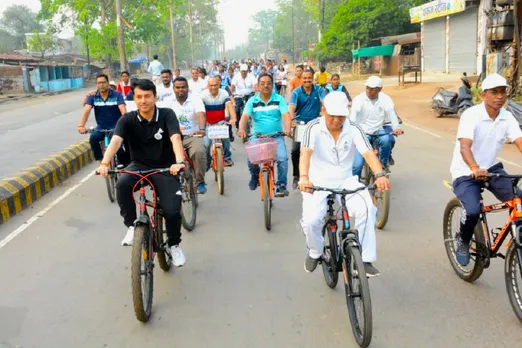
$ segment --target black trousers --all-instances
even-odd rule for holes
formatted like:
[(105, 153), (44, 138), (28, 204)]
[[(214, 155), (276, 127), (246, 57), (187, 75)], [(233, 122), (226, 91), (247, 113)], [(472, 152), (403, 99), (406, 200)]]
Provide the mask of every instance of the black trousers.
[[(166, 222), (166, 230), (168, 238), (168, 246), (181, 244), (181, 204), (182, 200), (180, 183), (178, 178), (169, 174), (163, 173), (150, 176), (149, 178), (155, 188), (159, 203), (163, 212), (163, 216)], [(124, 220), (124, 224), (128, 227), (133, 226), (137, 216), (137, 206), (133, 199), (133, 188), (139, 179), (138, 175), (122, 174), (117, 183), (117, 200), (120, 207), (120, 213)], [(133, 162), (126, 169), (131, 171), (134, 170), (145, 170), (152, 169), (145, 166), (137, 164)]]
[(299, 178), (299, 168), (300, 148), (300, 142), (297, 142), (293, 141), (291, 152), (291, 156), (293, 168), (293, 177), (295, 178)]

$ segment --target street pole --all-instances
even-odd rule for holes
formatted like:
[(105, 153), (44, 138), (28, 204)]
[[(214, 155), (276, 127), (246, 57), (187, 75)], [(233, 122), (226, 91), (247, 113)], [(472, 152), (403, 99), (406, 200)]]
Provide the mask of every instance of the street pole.
[(175, 29), (173, 15), (174, 10), (173, 9), (173, 0), (170, 0), (169, 6), (170, 10), (170, 23), (171, 39), (172, 53), (173, 51), (172, 58), (172, 66), (174, 70), (177, 68), (176, 57), (175, 35)]
[(514, 59), (513, 63), (514, 65), (511, 80), (511, 84), (510, 82), (511, 87), (509, 95), (510, 98), (514, 97), (518, 91), (519, 87), (519, 77), (520, 51), (520, 36), (518, 12), (519, 0), (513, 0), (513, 12), (515, 21), (514, 40), (514, 44), (515, 48), (514, 53)]
[(188, 5), (189, 25), (189, 35), (190, 39), (191, 55), (191, 61), (192, 67), (190, 68), (194, 68), (195, 67), (194, 54), (193, 33), (192, 28), (193, 23), (192, 22), (192, 9), (191, 0), (188, 0)]
[(118, 47), (119, 53), (120, 67), (120, 71), (126, 70), (126, 65), (125, 48), (124, 37), (123, 28), (121, 24), (121, 7), (120, 0), (115, 0), (116, 12), (116, 20), (118, 32)]
[(200, 46), (201, 62), (203, 62), (203, 55), (204, 57), (203, 49), (203, 45), (202, 26), (201, 9), (201, 5), (199, 2), (198, 11), (198, 18), (199, 34)]
[(294, 0), (292, 0), (291, 6), (292, 16), (292, 63), (295, 64), (295, 34), (294, 15)]

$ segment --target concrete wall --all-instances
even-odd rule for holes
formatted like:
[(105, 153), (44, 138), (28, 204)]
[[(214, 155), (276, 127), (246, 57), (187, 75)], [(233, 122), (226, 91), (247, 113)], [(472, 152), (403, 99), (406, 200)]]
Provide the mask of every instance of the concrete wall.
[(0, 78), (4, 79), (4, 84), (3, 91), (5, 94), (10, 93), (24, 93), (24, 82), (22, 70), (22, 66), (14, 66), (0, 65)]
[(74, 78), (71, 80), (72, 84), (72, 88), (80, 88), (84, 87), (84, 80), (81, 76), (80, 78)]

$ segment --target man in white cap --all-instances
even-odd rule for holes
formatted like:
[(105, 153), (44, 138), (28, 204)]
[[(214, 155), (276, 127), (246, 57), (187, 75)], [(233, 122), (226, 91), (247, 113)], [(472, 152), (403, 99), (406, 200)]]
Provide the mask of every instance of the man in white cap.
[(234, 96), (236, 108), (237, 121), (236, 126), (238, 128), (241, 117), (244, 105), (242, 97), (252, 95), (256, 92), (257, 83), (256, 79), (253, 74), (249, 74), (249, 69), (247, 64), (241, 64), (240, 69), (240, 73), (235, 75), (232, 80), (231, 85), (231, 89)]
[[(379, 158), (384, 168), (387, 169), (392, 149), (390, 138), (383, 126), (388, 122), (391, 122), (393, 132), (397, 135), (402, 134), (393, 101), (390, 97), (382, 92), (383, 85), (382, 80), (376, 76), (370, 76), (365, 84), (367, 90), (354, 98), (352, 108), (352, 113), (350, 120), (360, 126), (365, 133), (375, 135), (384, 134), (377, 138), (373, 137), (369, 137), (369, 142), (377, 142), (379, 149)], [(356, 153), (354, 161), (353, 174), (360, 178), (364, 162), (364, 158), (360, 153)]]
[[(461, 116), (457, 133), (457, 139), (450, 169), (453, 181), (453, 191), (464, 207), (465, 213), (460, 223), (460, 229), (456, 236), (456, 259), (463, 266), (468, 265), (470, 257), (469, 245), (480, 216), (480, 191), (483, 183), (489, 173), (506, 174), (501, 163), (496, 159), (507, 138), (513, 142), (522, 153), (522, 132), (517, 121), (512, 114), (503, 108), (507, 98), (507, 90), (509, 86), (505, 78), (495, 73), (485, 78), (482, 84), (483, 91), (481, 94), (483, 102), (466, 110)], [(503, 202), (514, 199), (513, 190), (511, 180), (504, 178), (491, 178), (489, 182), (488, 190), (492, 192), (496, 198)]]
[[(314, 271), (323, 254), (324, 244), (324, 238), (322, 234), (328, 192), (313, 192), (307, 188), (314, 185), (335, 188), (355, 189), (362, 186), (357, 177), (353, 176), (352, 171), (353, 160), (357, 152), (361, 153), (376, 176), (375, 183), (380, 190), (386, 190), (390, 189), (390, 183), (380, 163), (362, 129), (348, 120), (349, 114), (348, 100), (345, 94), (341, 92), (331, 92), (324, 98), (322, 110), (324, 117), (318, 118), (308, 123), (301, 146), (299, 189), (303, 192), (303, 210), (301, 224), (306, 240), (309, 251), (304, 263), (305, 271), (310, 272)], [(362, 255), (367, 275), (371, 277), (379, 275), (378, 271), (372, 264), (376, 259), (375, 207), (368, 191), (361, 191), (355, 195), (347, 196), (347, 207), (349, 211), (355, 218), (355, 228), (359, 233), (359, 237), (362, 247)]]

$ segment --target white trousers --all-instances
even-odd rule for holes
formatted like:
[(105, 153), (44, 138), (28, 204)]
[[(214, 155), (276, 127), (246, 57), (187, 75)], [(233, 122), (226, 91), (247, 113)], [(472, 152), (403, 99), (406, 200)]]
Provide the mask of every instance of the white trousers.
[[(375, 222), (377, 210), (368, 191), (364, 190), (351, 195), (346, 196), (346, 206), (350, 215), (355, 218), (355, 225), (351, 224), (351, 228), (358, 230), (359, 241), (362, 247), (362, 258), (364, 262), (376, 262), (376, 237)], [(307, 246), (309, 250), (309, 256), (316, 259), (322, 256), (324, 245), (324, 238), (322, 235), (322, 229), (327, 209), (327, 200), (328, 192), (317, 191), (312, 194), (306, 193), (302, 193), (303, 198), (301, 226), (305, 235)], [(363, 186), (355, 176), (347, 179), (339, 185), (326, 184), (328, 185), (318, 185), (335, 188), (354, 189)], [(340, 197), (337, 197), (338, 202), (340, 203)]]
[(159, 75), (153, 75), (152, 78), (152, 83), (153, 81), (154, 85), (159, 86), (161, 84), (162, 84), (161, 76)]

